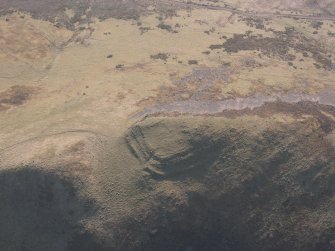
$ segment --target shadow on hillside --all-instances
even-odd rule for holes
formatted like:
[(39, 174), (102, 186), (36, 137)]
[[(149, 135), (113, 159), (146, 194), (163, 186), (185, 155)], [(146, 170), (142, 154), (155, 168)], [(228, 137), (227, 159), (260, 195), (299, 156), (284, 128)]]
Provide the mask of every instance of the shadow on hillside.
[[(1, 203), (0, 210), (0, 250), (12, 251), (23, 250), (21, 251), (64, 250), (72, 251), (81, 250), (94, 250), (90, 247), (93, 247), (97, 250), (102, 250), (97, 242), (92, 236), (85, 233), (81, 225), (81, 221), (92, 215), (97, 210), (93, 200), (80, 196), (73, 184), (69, 180), (58, 175), (29, 167), (13, 170), (0, 171), (0, 199)], [(81, 247), (76, 240), (80, 240), (81, 235), (86, 237), (83, 243), (88, 249)]]

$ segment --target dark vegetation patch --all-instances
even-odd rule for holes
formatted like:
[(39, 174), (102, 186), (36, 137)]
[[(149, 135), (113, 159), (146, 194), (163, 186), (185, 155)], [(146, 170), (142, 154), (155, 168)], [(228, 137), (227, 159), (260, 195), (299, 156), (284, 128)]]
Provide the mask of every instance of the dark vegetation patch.
[(296, 56), (291, 54), (287, 54), (286, 59), (288, 61), (294, 61), (296, 58)]
[(143, 26), (139, 27), (140, 33), (142, 35), (150, 30), (152, 30), (152, 28), (148, 27), (141, 27)]
[(196, 60), (188, 60), (188, 64), (191, 65), (197, 65), (198, 63), (198, 61)]
[(263, 38), (258, 38), (260, 37), (254, 35), (248, 36), (241, 34), (235, 34), (233, 38), (227, 39), (228, 40), (221, 45), (227, 52), (232, 53), (236, 53), (240, 51), (247, 50), (252, 50), (263, 51), (261, 52), (270, 56), (273, 55), (277, 55), (282, 56), (287, 54), (289, 50), (289, 47), (285, 41), (280, 40), (276, 38), (267, 37)]
[[(59, 27), (64, 26), (73, 31), (76, 27), (75, 23), (79, 22), (81, 24), (90, 22), (93, 17), (103, 20), (111, 17), (121, 19), (137, 19), (142, 15), (148, 13), (147, 8), (153, 1), (141, 0), (136, 1), (132, 0), (107, 0), (109, 1), (101, 0), (90, 1), (84, 0), (73, 1), (65, 0), (14, 0), (16, 1), (8, 0), (2, 0), (0, 3), (0, 16), (10, 13), (16, 10), (26, 12), (30, 14), (35, 18), (46, 20), (55, 23), (55, 25)], [(162, 16), (171, 16), (174, 12), (174, 6), (159, 1), (159, 4), (156, 5), (157, 12), (161, 13)], [(70, 9), (74, 11), (74, 17), (70, 18), (63, 12), (67, 9)], [(81, 17), (86, 16), (86, 19)]]
[(257, 29), (263, 29), (261, 30), (265, 29), (264, 20), (260, 18), (248, 17), (246, 17), (241, 20), (247, 23), (246, 24), (250, 27), (253, 27)]
[(150, 30), (152, 30), (152, 28), (147, 26), (143, 26), (142, 22), (139, 21), (135, 24), (137, 25), (140, 32), (140, 35), (142, 35)]
[(178, 16), (175, 9), (167, 7), (167, 8), (164, 6), (162, 6), (161, 12), (160, 10), (158, 17), (156, 18), (160, 21), (167, 19), (171, 19), (172, 17), (176, 17)]
[(222, 44), (213, 44), (215, 45), (211, 45), (208, 47), (212, 50), (223, 49), (224, 47), (224, 45)]
[(106, 57), (108, 58), (112, 58), (113, 56), (114, 55), (110, 54)]
[(313, 28), (318, 30), (318, 29), (322, 28), (323, 22), (321, 21), (314, 21), (312, 22), (311, 22), (310, 26)]
[(3, 92), (0, 93), (0, 111), (9, 109), (10, 108), (14, 106), (18, 106), (22, 105), (29, 100), (32, 96), (32, 95), (36, 93), (36, 88), (26, 86), (22, 85), (14, 85), (7, 90)]
[(212, 49), (219, 49), (224, 48), (227, 53), (236, 53), (240, 51), (251, 50), (261, 51), (265, 55), (271, 57), (278, 57), (286, 61), (294, 61), (294, 55), (288, 53), (291, 49), (301, 54), (305, 57), (307, 57), (309, 52), (317, 64), (322, 68), (328, 70), (334, 70), (334, 65), (331, 59), (327, 55), (328, 52), (316, 41), (306, 37), (292, 28), (286, 28), (286, 31), (282, 32), (278, 31), (273, 31), (275, 37), (259, 37), (250, 33), (242, 34), (236, 34), (231, 38), (227, 39), (223, 44), (209, 46)]
[(215, 32), (215, 28), (213, 27), (210, 29), (203, 32), (206, 33), (207, 35), (211, 35), (210, 34)]
[(149, 56), (153, 59), (158, 60), (158, 59), (160, 60), (167, 61), (167, 60), (169, 57), (170, 56), (166, 53), (159, 53), (157, 54)]
[[(255, 69), (254, 68), (262, 67), (262, 64), (261, 64), (255, 60), (255, 59), (251, 57), (249, 57), (241, 59), (241, 61), (243, 64), (245, 66), (249, 68)], [(229, 65), (228, 65), (226, 66), (231, 66)]]
[(162, 22), (161, 23), (157, 25), (157, 27), (163, 30), (165, 30), (171, 33), (178, 33), (178, 31), (174, 30), (171, 25), (166, 24)]

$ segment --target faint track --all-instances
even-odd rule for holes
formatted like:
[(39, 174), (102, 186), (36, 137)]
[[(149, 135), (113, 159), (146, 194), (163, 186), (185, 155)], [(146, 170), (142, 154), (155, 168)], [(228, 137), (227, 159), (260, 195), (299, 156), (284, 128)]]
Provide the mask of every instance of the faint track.
[(15, 143), (11, 145), (0, 149), (0, 156), (6, 151), (14, 148), (22, 144), (27, 143), (32, 141), (59, 135), (62, 135), (70, 133), (79, 133), (90, 134), (95, 136), (99, 142), (102, 142), (104, 138), (105, 138), (108, 136), (91, 130), (79, 129), (71, 129), (73, 130), (69, 130), (52, 133), (39, 135), (39, 136), (29, 138)]

